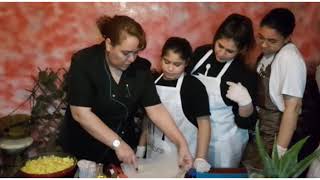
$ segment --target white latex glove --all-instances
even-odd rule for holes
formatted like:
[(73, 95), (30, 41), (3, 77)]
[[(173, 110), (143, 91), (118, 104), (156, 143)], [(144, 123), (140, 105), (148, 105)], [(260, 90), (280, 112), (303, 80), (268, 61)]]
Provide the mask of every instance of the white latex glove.
[(277, 144), (277, 147), (278, 155), (280, 158), (286, 153), (287, 149), (288, 148), (283, 148), (283, 147)]
[(145, 146), (137, 146), (136, 155), (137, 158), (143, 158), (145, 154), (146, 148)]
[(210, 170), (211, 166), (205, 159), (200, 158), (196, 158), (193, 165), (197, 172), (208, 172)]
[(238, 103), (239, 106), (244, 106), (249, 104), (253, 101), (252, 100), (248, 91), (239, 81), (239, 83), (229, 82), (230, 81), (226, 82), (229, 87), (228, 91), (227, 92), (226, 97), (233, 101)]

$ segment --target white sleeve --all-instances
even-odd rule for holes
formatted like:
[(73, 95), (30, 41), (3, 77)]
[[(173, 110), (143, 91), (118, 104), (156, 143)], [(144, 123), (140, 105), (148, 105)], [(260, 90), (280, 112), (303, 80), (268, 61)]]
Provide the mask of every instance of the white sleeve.
[(279, 89), (282, 95), (288, 95), (302, 98), (304, 93), (306, 82), (306, 67), (304, 61), (302, 57), (295, 47), (290, 47), (292, 48), (286, 48), (281, 54), (280, 53), (278, 58), (279, 72), (279, 80), (280, 89)]
[(277, 106), (280, 111), (284, 111), (284, 102), (283, 95), (288, 95), (302, 98), (304, 93), (306, 82), (306, 66), (302, 56), (299, 51), (294, 44), (291, 43), (282, 48), (275, 58), (271, 66), (271, 72), (269, 84), (269, 91), (272, 102)]

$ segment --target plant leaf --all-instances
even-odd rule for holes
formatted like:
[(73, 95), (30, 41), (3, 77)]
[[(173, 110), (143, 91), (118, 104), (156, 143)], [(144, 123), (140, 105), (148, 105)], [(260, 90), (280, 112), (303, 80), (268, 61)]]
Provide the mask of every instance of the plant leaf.
[(258, 151), (260, 155), (262, 162), (264, 166), (264, 173), (266, 177), (274, 177), (274, 173), (273, 173), (275, 170), (273, 162), (266, 150), (266, 148), (262, 141), (260, 134), (259, 127), (259, 121), (257, 121), (255, 129), (256, 135), (256, 141), (258, 149)]
[(288, 173), (298, 162), (298, 155), (302, 147), (308, 138), (309, 137), (305, 137), (305, 138), (301, 140), (292, 146), (284, 155), (281, 159), (280, 164), (280, 173), (281, 177), (290, 177), (288, 174)]
[(291, 177), (295, 178), (299, 176), (305, 169), (309, 167), (309, 166), (312, 162), (315, 159), (320, 157), (320, 149), (318, 149), (312, 153), (306, 157), (306, 158), (302, 160), (297, 164), (295, 165), (297, 166), (292, 167), (290, 171), (288, 172), (288, 176)]
[(280, 163), (279, 156), (277, 148), (277, 137), (275, 137), (272, 151), (272, 158), (274, 165), (274, 167), (276, 170), (277, 177), (279, 177), (280, 173)]

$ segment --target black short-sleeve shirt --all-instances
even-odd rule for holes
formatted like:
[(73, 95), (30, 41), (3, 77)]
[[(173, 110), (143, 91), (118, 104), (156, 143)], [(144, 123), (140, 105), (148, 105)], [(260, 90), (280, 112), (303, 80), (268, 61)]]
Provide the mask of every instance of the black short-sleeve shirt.
[[(247, 88), (249, 93), (253, 100), (253, 104), (256, 96), (255, 92), (257, 85), (256, 80), (256, 74), (248, 69), (243, 62), (239, 59), (234, 59), (234, 60), (229, 67), (225, 73), (221, 78), (220, 90), (221, 90), (222, 97), (226, 105), (232, 106), (232, 110), (235, 116), (235, 121), (239, 127), (248, 129), (252, 129), (254, 127), (256, 120), (256, 111), (250, 116), (246, 118), (239, 116), (239, 108), (238, 104), (227, 98), (226, 96), (229, 86), (225, 83), (228, 81), (234, 82), (236, 83), (241, 82), (241, 84)], [(221, 71), (225, 64), (220, 62), (216, 60), (214, 53), (212, 53), (207, 59), (193, 74), (199, 73), (204, 74), (206, 70), (206, 64), (210, 64), (211, 68), (208, 71), (207, 76), (216, 77)], [(211, 49), (212, 49), (212, 45), (205, 45), (199, 47), (195, 50), (191, 59), (190, 66), (187, 67), (186, 71), (190, 74), (194, 67), (205, 54)]]
[[(104, 97), (107, 91), (111, 90), (112, 91), (127, 91), (128, 89), (126, 85), (128, 84), (130, 92), (136, 103), (144, 107), (154, 105), (160, 103), (160, 101), (155, 88), (150, 70), (149, 71), (150, 62), (145, 59), (138, 57), (129, 67), (126, 71), (124, 71), (119, 83), (118, 87), (113, 80), (108, 77), (109, 69), (105, 59), (104, 47), (104, 43), (92, 46), (77, 53), (72, 57), (72, 63), (69, 71), (68, 92), (68, 102), (72, 105), (88, 107), (92, 107), (96, 105), (95, 100), (99, 99)], [(108, 81), (112, 81), (111, 88)]]
[[(150, 71), (150, 62), (143, 58), (139, 57), (124, 71), (118, 84), (113, 80), (107, 63), (105, 57), (105, 42), (79, 51), (72, 56), (72, 60), (67, 79), (67, 98), (69, 105), (79, 106), (86, 107), (90, 107), (92, 112), (96, 115), (110, 128), (121, 136), (123, 140), (133, 147), (136, 146), (137, 137), (133, 137), (134, 133), (134, 125), (133, 118), (138, 108), (156, 105), (161, 103), (154, 84), (153, 77)], [(65, 116), (65, 120), (61, 129), (60, 143), (68, 151), (74, 154), (79, 158), (83, 158), (95, 161), (100, 161), (104, 158), (109, 157), (116, 157), (110, 154), (111, 150), (107, 153), (103, 153), (109, 148), (95, 139), (74, 120), (71, 114), (70, 107), (68, 106)], [(106, 162), (114, 162), (112, 159)]]
[[(197, 127), (198, 127), (197, 122), (197, 117), (206, 116), (210, 116), (209, 104), (208, 95), (204, 85), (201, 82), (201, 81), (194, 77), (186, 74), (182, 83), (180, 92), (182, 107), (184, 113), (188, 120), (192, 123)], [(164, 86), (175, 87), (177, 83), (178, 80), (166, 80), (162, 77), (157, 83), (157, 85)]]

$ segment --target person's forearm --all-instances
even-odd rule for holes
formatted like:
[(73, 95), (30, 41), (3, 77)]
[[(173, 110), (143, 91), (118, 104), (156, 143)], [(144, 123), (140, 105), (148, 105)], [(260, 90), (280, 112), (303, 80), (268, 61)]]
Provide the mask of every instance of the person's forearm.
[(239, 106), (239, 116), (244, 117), (248, 117), (252, 114), (254, 109), (253, 110), (253, 105), (251, 102), (250, 104), (243, 106)]
[(100, 120), (89, 108), (79, 107), (72, 107), (71, 105), (71, 110), (73, 118), (91, 135), (96, 139), (103, 143), (104, 144), (110, 147), (112, 147), (112, 141), (115, 139), (119, 139), (120, 137), (113, 131)]
[(185, 138), (177, 127), (174, 121), (169, 113), (162, 104), (160, 104), (151, 106), (145, 108), (148, 116), (161, 131), (175, 144), (179, 147), (182, 145), (186, 145), (187, 144)]
[(286, 96), (284, 101), (285, 103), (285, 109), (282, 116), (281, 121), (280, 128), (279, 130), (277, 144), (284, 148), (287, 148), (290, 142), (297, 125), (298, 118), (301, 107), (301, 98), (291, 97)]
[(282, 116), (281, 123), (278, 136), (278, 145), (283, 146), (281, 147), (287, 148), (290, 142), (294, 132), (296, 128), (298, 118), (298, 114), (294, 112), (290, 111), (284, 111)]
[(211, 133), (210, 117), (208, 116), (197, 117), (198, 128), (197, 141), (197, 145), (196, 158), (201, 158), (206, 159), (207, 157), (208, 149), (210, 141)]

